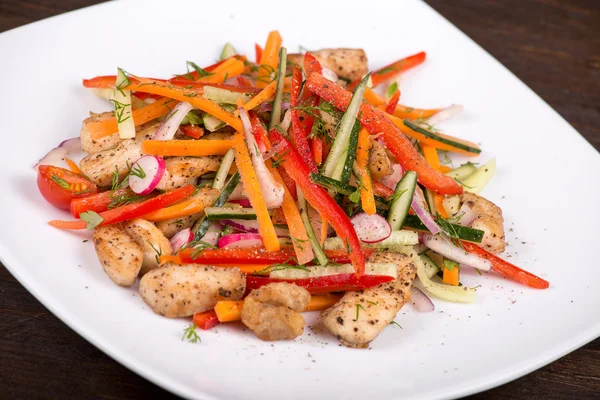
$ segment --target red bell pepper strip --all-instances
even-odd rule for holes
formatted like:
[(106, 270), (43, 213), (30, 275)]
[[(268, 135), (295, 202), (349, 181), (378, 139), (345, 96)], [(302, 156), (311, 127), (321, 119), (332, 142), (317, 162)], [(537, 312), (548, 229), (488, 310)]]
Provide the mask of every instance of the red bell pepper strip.
[(181, 130), (183, 134), (194, 139), (198, 139), (204, 135), (204, 129), (196, 125), (188, 124), (186, 125), (181, 125), (179, 129)]
[[(373, 72), (371, 76), (373, 88), (377, 87), (378, 85), (395, 77), (401, 73), (424, 62), (426, 58), (426, 52), (421, 52), (402, 59), (381, 68)], [(353, 82), (349, 85), (349, 89), (352, 90), (361, 82), (358, 80)]]
[(490, 261), (492, 265), (492, 269), (507, 278), (526, 285), (533, 288), (540, 289), (547, 289), (549, 286), (549, 282), (506, 261), (497, 256), (470, 242), (460, 241), (466, 251), (470, 252)]
[(307, 77), (311, 74), (314, 73), (322, 74), (322, 67), (320, 63), (310, 52), (306, 52), (305, 54), (304, 61), (304, 67), (305, 73)]
[[(191, 195), (197, 189), (192, 185), (186, 185), (186, 186), (164, 193), (153, 198), (140, 203), (129, 204), (99, 213), (102, 218), (102, 222), (96, 226), (111, 225), (133, 219), (173, 204)], [(68, 221), (54, 220), (49, 222), (49, 225), (61, 229), (72, 229), (76, 230), (85, 229), (87, 225), (85, 220)]]
[(221, 324), (214, 310), (210, 310), (205, 312), (195, 313), (193, 317), (193, 321), (196, 326), (203, 330), (208, 330), (215, 326)]
[(283, 143), (287, 145), (281, 152), (282, 165), (288, 173), (300, 188), (309, 204), (318, 211), (320, 215), (324, 218), (331, 224), (338, 236), (347, 245), (354, 268), (358, 278), (364, 273), (365, 263), (365, 259), (362, 253), (356, 250), (360, 249), (360, 242), (349, 218), (331, 196), (322, 187), (315, 184), (309, 178), (311, 171), (307, 164), (303, 161), (300, 155), (276, 129), (272, 129), (269, 133), (272, 143)]
[(396, 90), (388, 102), (385, 109), (386, 112), (393, 115), (395, 111), (399, 101), (400, 97), (400, 91)]
[(261, 46), (259, 44), (255, 43), (255, 54), (256, 64), (259, 64), (262, 57), (263, 50)]
[(394, 194), (394, 190), (391, 189), (385, 185), (378, 181), (373, 181), (374, 189), (375, 194), (379, 196), (386, 197), (392, 196)]
[[(190, 248), (179, 252), (176, 256), (161, 256), (159, 261), (164, 262), (170, 261), (183, 264), (192, 263), (218, 265), (255, 264), (279, 264), (284, 263), (292, 265), (296, 265), (295, 252), (294, 247), (282, 247), (280, 250), (268, 253), (264, 247), (208, 249), (200, 251), (196, 251)], [(324, 250), (330, 261), (341, 264), (348, 263), (352, 261), (345, 250)], [(362, 248), (359, 253), (366, 258), (373, 254), (374, 250), (369, 248)]]
[(266, 150), (270, 150), (272, 146), (271, 145), (266, 129), (263, 123), (254, 111), (250, 110), (248, 114), (249, 114), (251, 122), (252, 130), (254, 136), (258, 146), (261, 151)]
[[(304, 161), (308, 166), (312, 173), (318, 173), (318, 168), (308, 141), (308, 134), (300, 120), (300, 111), (297, 109), (301, 83), (302, 83), (302, 73), (298, 67), (294, 67), (291, 84), (291, 94), (290, 98), (291, 114), (291, 124), (290, 139), (292, 143), (298, 151)], [(304, 119), (308, 118), (308, 116), (304, 115)]]
[(107, 191), (81, 198), (74, 198), (70, 203), (70, 212), (74, 217), (78, 218), (82, 212), (91, 211), (98, 213), (108, 210), (111, 203), (125, 200), (129, 203), (145, 200), (146, 199), (136, 194), (128, 188), (119, 189), (114, 191)]
[(319, 137), (315, 137), (310, 140), (310, 143), (311, 147), (315, 160), (316, 164), (320, 166), (322, 164), (323, 160), (323, 142), (321, 138)]
[[(237, 81), (239, 86), (253, 87), (250, 81), (245, 77), (241, 75), (237, 76)], [(256, 89), (258, 89), (257, 87)]]
[(297, 200), (297, 190), (296, 183), (286, 171), (284, 168), (278, 168), (278, 171), (290, 193), (294, 199), (295, 200)]
[(392, 276), (378, 275), (363, 275), (359, 277), (355, 274), (338, 274), (327, 276), (287, 280), (251, 275), (246, 275), (246, 293), (271, 283), (280, 282), (292, 283), (304, 288), (311, 294), (320, 294), (332, 292), (349, 291), (354, 291), (369, 288), (395, 280)]
[[(418, 176), (418, 181), (426, 187), (440, 194), (462, 194), (462, 187), (453, 179), (433, 169), (414, 148), (411, 143), (385, 115), (385, 113), (368, 104), (363, 103), (360, 108), (359, 117), (361, 124), (372, 134), (382, 133), (381, 137), (385, 145), (394, 155), (405, 170), (411, 170), (416, 172)], [(306, 86), (310, 90), (343, 111), (347, 109), (353, 94), (317, 73), (312, 73), (308, 78)]]

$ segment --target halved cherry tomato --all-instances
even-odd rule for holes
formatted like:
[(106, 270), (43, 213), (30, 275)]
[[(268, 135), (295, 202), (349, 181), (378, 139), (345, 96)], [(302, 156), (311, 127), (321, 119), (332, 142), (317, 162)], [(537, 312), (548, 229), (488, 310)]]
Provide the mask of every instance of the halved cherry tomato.
[(181, 125), (179, 129), (187, 136), (192, 138), (194, 139), (198, 139), (204, 135), (204, 129), (196, 125), (186, 124), (188, 125)]
[(38, 174), (37, 181), (40, 192), (45, 199), (55, 207), (68, 210), (72, 199), (88, 196), (97, 193), (97, 186), (81, 175), (72, 172), (66, 169), (54, 166), (42, 165), (38, 169)]

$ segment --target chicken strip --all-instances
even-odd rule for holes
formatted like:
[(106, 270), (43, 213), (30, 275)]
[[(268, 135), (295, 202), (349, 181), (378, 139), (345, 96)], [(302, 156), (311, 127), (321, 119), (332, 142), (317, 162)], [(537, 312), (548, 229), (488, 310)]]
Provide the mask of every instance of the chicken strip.
[[(203, 212), (202, 211), (188, 216), (161, 221), (157, 222), (157, 226), (167, 238), (170, 238), (182, 229), (191, 228), (196, 221), (201, 217)], [(219, 190), (211, 188), (201, 188), (192, 196), (183, 200), (186, 201), (192, 199), (201, 199), (201, 200), (205, 207), (211, 206), (220, 194)]]
[(124, 222), (123, 227), (128, 235), (139, 245), (143, 252), (143, 263), (139, 274), (143, 275), (152, 270), (159, 267), (158, 256), (163, 255), (168, 256), (172, 254), (172, 247), (169, 241), (157, 226), (150, 222), (142, 218), (138, 218)]
[(166, 166), (166, 170), (162, 178), (158, 184), (156, 189), (163, 190), (170, 190), (190, 184), (196, 184), (199, 177), (209, 172), (213, 172), (217, 170), (220, 164), (220, 159), (216, 157), (208, 156), (206, 157), (170, 157), (165, 160)]
[(476, 219), (468, 226), (484, 231), (484, 235), (481, 244), (483, 248), (495, 254), (502, 253), (505, 249), (505, 234), (503, 224), (504, 221), (501, 209), (490, 201), (476, 194), (465, 191), (459, 196), (463, 207), (469, 207), (476, 216)]
[[(338, 77), (352, 81), (359, 80), (368, 73), (368, 65), (366, 52), (362, 49), (335, 48), (337, 49), (324, 49), (310, 52), (320, 62), (322, 66), (331, 70), (336, 73)], [(288, 57), (289, 62), (297, 65), (303, 67), (304, 63), (304, 54), (289, 54)]]
[(95, 231), (93, 236), (94, 246), (99, 259), (107, 275), (117, 284), (123, 286), (130, 286), (134, 284), (142, 266), (144, 255), (140, 246), (124, 231), (116, 225), (100, 226)]
[(384, 177), (389, 175), (393, 173), (392, 163), (388, 157), (385, 149), (380, 143), (375, 140), (371, 140), (372, 145), (371, 150), (369, 156), (369, 170), (371, 175), (373, 179), (379, 181)]
[(306, 289), (289, 283), (271, 283), (253, 291), (245, 298), (241, 316), (242, 322), (252, 330), (260, 339), (268, 341), (275, 340), (290, 340), (302, 335), (305, 322), (300, 312), (304, 310), (310, 301), (310, 294)]
[(397, 280), (374, 287), (358, 291), (346, 292), (342, 299), (331, 308), (321, 312), (321, 320), (324, 326), (328, 329), (346, 346), (356, 348), (366, 348), (386, 326), (392, 322), (398, 312), (408, 300), (411, 287), (416, 275), (416, 267), (413, 262), (412, 256), (408, 254), (382, 252), (373, 254), (368, 261), (376, 263), (396, 263), (398, 268), (398, 276)]
[(245, 292), (245, 275), (237, 268), (219, 268), (196, 264), (179, 265), (168, 263), (147, 273), (141, 278), (139, 290), (141, 297), (154, 312), (167, 317), (182, 317), (191, 316), (196, 313), (211, 310), (219, 300), (240, 300)]

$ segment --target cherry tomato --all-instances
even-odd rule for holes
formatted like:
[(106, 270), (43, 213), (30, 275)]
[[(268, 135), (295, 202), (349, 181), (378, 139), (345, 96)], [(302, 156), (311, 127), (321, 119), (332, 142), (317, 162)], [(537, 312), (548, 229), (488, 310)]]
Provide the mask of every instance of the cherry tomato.
[(97, 193), (97, 186), (81, 175), (72, 172), (66, 169), (58, 167), (46, 165), (41, 165), (38, 169), (38, 174), (37, 181), (40, 192), (45, 199), (55, 207), (68, 210), (72, 199), (88, 196)]
[(181, 125), (179, 129), (187, 136), (196, 139), (198, 139), (204, 135), (204, 129), (196, 125), (186, 124), (188, 125)]

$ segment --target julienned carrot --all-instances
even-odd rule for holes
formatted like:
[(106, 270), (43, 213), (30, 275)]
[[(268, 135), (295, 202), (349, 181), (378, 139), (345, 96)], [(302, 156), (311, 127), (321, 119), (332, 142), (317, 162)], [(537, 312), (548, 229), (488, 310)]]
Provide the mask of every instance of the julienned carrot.
[(315, 137), (310, 140), (311, 149), (313, 153), (315, 160), (315, 161), (319, 166), (322, 164), (323, 160), (323, 142), (321, 138), (319, 137)]
[(445, 207), (444, 209), (443, 202), (444, 196), (436, 193), (434, 193), (434, 205), (435, 209), (439, 215), (443, 218), (448, 218), (448, 212), (447, 214)]
[[(264, 102), (270, 99), (274, 96), (276, 89), (276, 80), (275, 80), (262, 89), (262, 91), (252, 98), (245, 104), (243, 106), (247, 111), (251, 110), (255, 108)], [(234, 115), (238, 116), (238, 111), (235, 111)]]
[(393, 195), (394, 194), (394, 190), (393, 190), (379, 181), (373, 181), (374, 191), (375, 194), (382, 197), (388, 197)]
[(235, 58), (231, 57), (226, 60), (220, 65), (209, 75), (200, 78), (198, 81), (208, 83), (222, 83), (228, 79), (228, 78), (232, 78), (242, 74), (245, 67), (243, 62)]
[(67, 157), (64, 158), (64, 159), (68, 166), (71, 171), (77, 174), (81, 174), (82, 173), (79, 167), (74, 161)]
[[(242, 299), (237, 301), (218, 301), (214, 309), (220, 322), (229, 322), (241, 320), (241, 314), (244, 302)], [(319, 311), (324, 310), (333, 306), (341, 299), (342, 295), (313, 295), (311, 298), (307, 306), (304, 311), (306, 312), (311, 311)]]
[(202, 139), (200, 140), (149, 140), (143, 141), (141, 147), (142, 153), (147, 154), (161, 156), (198, 156), (223, 155), (228, 149), (233, 148), (234, 140), (206, 140)]
[(452, 270), (449, 269), (444, 266), (443, 269), (443, 283), (455, 286), (459, 286), (459, 269), (457, 264)]
[[(421, 52), (399, 60), (393, 63), (383, 67), (373, 72), (371, 76), (373, 87), (377, 87), (380, 84), (393, 78), (402, 72), (420, 64), (425, 61), (426, 56), (426, 52)], [(361, 80), (350, 83), (349, 88), (351, 91)]]
[(193, 106), (219, 119), (232, 127), (238, 131), (243, 131), (241, 121), (230, 113), (226, 111), (217, 104), (202, 97), (195, 91), (181, 87), (175, 87), (171, 85), (159, 82), (131, 77), (129, 85), (123, 89), (155, 94), (181, 101), (188, 102)]
[(367, 214), (372, 215), (376, 213), (376, 209), (372, 181), (367, 167), (369, 151), (371, 144), (369, 137), (369, 132), (363, 127), (359, 132), (356, 159), (357, 167), (360, 180), (360, 195), (362, 208)]
[[(154, 119), (167, 114), (178, 102), (169, 98), (162, 98), (153, 103), (147, 105), (137, 109), (132, 112), (132, 116), (135, 126), (141, 125)], [(118, 132), (116, 117), (114, 117), (96, 121), (91, 121), (86, 124), (86, 128), (90, 133), (92, 139), (97, 140), (103, 137), (112, 135)]]
[(203, 196), (199, 198), (192, 198), (179, 203), (150, 213), (143, 216), (142, 218), (152, 222), (156, 222), (188, 216), (197, 213), (201, 212), (208, 206), (212, 205), (214, 198), (207, 196)]
[(255, 43), (255, 59), (257, 64), (259, 64), (262, 57), (263, 51), (262, 47), (259, 44)]
[[(422, 118), (428, 118), (438, 113), (442, 109), (421, 109), (409, 107), (402, 105), (398, 104), (395, 109), (393, 113), (396, 117), (404, 119), (414, 120)], [(371, 89), (367, 88), (364, 93), (364, 97), (367, 102), (376, 107), (379, 107), (386, 104), (385, 100)]]
[(452, 168), (446, 165), (441, 165), (440, 168), (440, 172), (445, 173), (446, 173), (452, 170)]
[(393, 114), (398, 104), (398, 103), (400, 96), (400, 91), (396, 90), (388, 102), (385, 111), (389, 114)]
[(301, 265), (305, 264), (313, 260), (315, 256), (311, 245), (310, 245), (308, 236), (299, 211), (293, 198), (276, 168), (272, 168), (271, 160), (267, 161), (267, 165), (275, 180), (284, 187), (284, 198), (281, 208), (285, 217), (292, 241), (298, 263)]
[(271, 66), (272, 68), (276, 68), (278, 64), (278, 55), (280, 48), (282, 44), (282, 38), (278, 31), (271, 31), (268, 36), (265, 46), (264, 50), (261, 55), (260, 64), (267, 65)]
[(431, 167), (439, 171), (440, 169), (441, 164), (440, 163), (438, 154), (436, 149), (428, 145), (422, 145), (421, 148), (422, 151), (425, 159)]
[(259, 232), (266, 250), (270, 252), (280, 250), (280, 245), (274, 227), (265, 203), (263, 195), (261, 192), (256, 173), (252, 165), (249, 153), (242, 134), (235, 134), (233, 141), (233, 147), (236, 153), (236, 162), (243, 186), (248, 196), (253, 209), (256, 213), (259, 226)]

